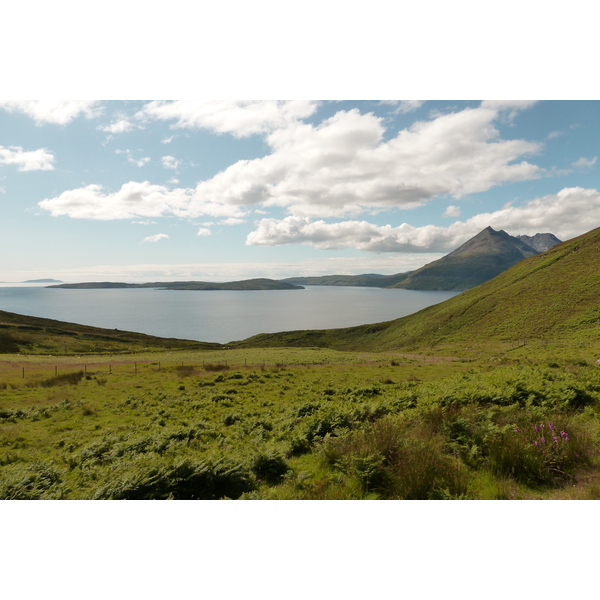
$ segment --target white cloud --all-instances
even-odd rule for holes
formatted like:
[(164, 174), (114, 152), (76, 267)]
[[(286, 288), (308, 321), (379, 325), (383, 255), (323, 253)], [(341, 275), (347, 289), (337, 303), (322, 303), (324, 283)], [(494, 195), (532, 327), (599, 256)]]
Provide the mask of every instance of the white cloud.
[(363, 221), (347, 221), (333, 224), (302, 217), (289, 216), (282, 220), (270, 219), (261, 220), (257, 229), (248, 235), (246, 243), (250, 245), (276, 246), (286, 244), (303, 244), (322, 249), (334, 249), (350, 247), (372, 252), (450, 252), (488, 226), (497, 230), (502, 229), (513, 235), (551, 232), (564, 241), (600, 226), (600, 192), (594, 189), (566, 188), (555, 194), (534, 199), (519, 207), (508, 204), (498, 211), (476, 215), (464, 222), (458, 221), (447, 227), (433, 226), (414, 227), (404, 223), (396, 228), (389, 225), (379, 226)]
[(82, 114), (87, 118), (92, 118), (101, 113), (102, 108), (97, 101), (88, 101), (82, 100), (72, 101), (58, 100), (60, 101), (46, 100), (0, 100), (0, 107), (10, 112), (19, 112), (25, 114), (36, 121), (37, 125), (48, 124), (46, 123), (65, 125)]
[(180, 163), (180, 161), (173, 156), (167, 155), (162, 157), (161, 158), (161, 162), (163, 167), (167, 169), (177, 169)]
[(170, 239), (169, 235), (161, 233), (162, 234), (158, 234), (151, 236), (147, 236), (147, 237), (143, 239), (141, 243), (154, 243), (158, 242), (162, 240), (166, 240)]
[[(193, 219), (200, 216), (244, 218), (250, 207), (255, 211), (276, 206), (284, 207), (294, 216), (316, 218), (341, 217), (393, 208), (413, 208), (439, 195), (448, 195), (458, 199), (468, 194), (479, 193), (506, 182), (533, 179), (544, 175), (544, 170), (523, 160), (524, 156), (541, 150), (539, 144), (517, 139), (503, 140), (493, 125), (501, 109), (483, 106), (438, 116), (429, 121), (420, 121), (391, 139), (384, 141), (385, 131), (381, 119), (371, 114), (362, 114), (357, 110), (341, 111), (316, 126), (290, 119), (285, 127), (271, 132), (266, 139), (272, 150), (271, 155), (252, 160), (241, 160), (192, 189), (160, 192), (163, 197), (177, 196), (175, 202), (165, 199), (160, 212)], [(111, 195), (115, 218), (127, 218), (133, 210), (145, 210), (145, 203), (121, 194)], [(79, 202), (74, 209), (75, 214), (104, 215), (90, 218), (108, 218), (101, 208), (106, 201), (86, 192), (84, 196), (92, 203), (87, 211)], [(54, 197), (41, 206), (59, 206), (68, 214), (69, 203)], [(128, 186), (149, 186), (130, 182)]]
[(446, 209), (443, 215), (443, 217), (459, 217), (461, 213), (461, 211), (460, 207), (453, 205), (449, 205)]
[(211, 230), (207, 228), (200, 228), (197, 233), (197, 235), (202, 237), (211, 235)]
[(390, 100), (386, 101), (382, 101), (382, 103), (387, 105), (396, 106), (396, 109), (392, 112), (403, 114), (415, 111), (423, 105), (425, 101), (419, 100)]
[(151, 157), (143, 157), (139, 159), (135, 159), (132, 155), (131, 151), (129, 149), (123, 150), (118, 149), (114, 151), (117, 154), (126, 154), (128, 162), (137, 166), (141, 168), (146, 164), (151, 161)]
[(240, 161), (208, 180), (197, 184), (196, 196), (208, 201), (238, 205), (284, 206), (295, 216), (338, 217), (394, 207), (411, 208), (439, 195), (450, 195), (456, 198), (469, 194), (485, 191), (504, 182), (538, 178), (544, 173), (543, 169), (521, 160), (524, 155), (536, 153), (540, 148), (538, 144), (522, 140), (502, 140), (492, 124), (499, 114), (497, 110), (482, 107), (440, 116), (431, 121), (418, 122), (388, 141), (383, 141), (384, 130), (382, 120), (371, 114), (362, 115), (356, 110), (342, 111), (318, 125), (297, 123), (271, 133), (266, 139), (274, 151), (270, 155), (259, 159)]
[(44, 149), (40, 149), (33, 151), (24, 151), (22, 147), (18, 146), (13, 146), (6, 148), (0, 145), (0, 164), (12, 165), (16, 165), (18, 171), (50, 170), (54, 169), (53, 163), (54, 159), (53, 155)]
[(41, 208), (50, 212), (51, 216), (67, 216), (73, 218), (79, 218), (101, 220), (111, 220), (149, 217), (154, 218), (173, 215), (182, 218), (192, 219), (204, 215), (216, 218), (242, 217), (246, 214), (240, 207), (209, 200), (199, 199), (193, 189), (178, 188), (170, 189), (164, 186), (151, 184), (147, 181), (141, 182), (130, 181), (122, 186), (118, 192), (105, 192), (103, 186), (94, 184), (72, 190), (68, 190), (53, 198), (47, 198), (38, 203)]
[(241, 224), (245, 222), (245, 220), (243, 219), (235, 218), (231, 217), (220, 221), (221, 224), (231, 226)]
[(229, 133), (237, 137), (245, 137), (256, 134), (263, 134), (285, 126), (297, 120), (309, 117), (316, 111), (319, 103), (312, 101), (151, 101), (136, 116), (141, 119), (150, 118), (175, 121), (173, 127), (182, 128), (204, 128), (219, 133)]
[(590, 168), (596, 164), (597, 158), (595, 155), (594, 157), (588, 158), (590, 159), (583, 157), (579, 158), (578, 160), (572, 163), (572, 166), (576, 168), (581, 168), (583, 169)]
[(131, 131), (135, 127), (131, 122), (124, 118), (122, 118), (108, 125), (98, 126), (97, 129), (101, 131), (107, 132), (112, 134), (123, 133)]
[(47, 198), (38, 203), (42, 209), (49, 211), (52, 216), (68, 216), (72, 218), (79, 218), (103, 220), (142, 218), (156, 218), (166, 214), (185, 215), (190, 198), (188, 190), (180, 189), (170, 190), (163, 186), (153, 185), (148, 182), (130, 182), (123, 185), (119, 191), (114, 193), (105, 193), (102, 186), (94, 184), (81, 188), (66, 191), (53, 198)]

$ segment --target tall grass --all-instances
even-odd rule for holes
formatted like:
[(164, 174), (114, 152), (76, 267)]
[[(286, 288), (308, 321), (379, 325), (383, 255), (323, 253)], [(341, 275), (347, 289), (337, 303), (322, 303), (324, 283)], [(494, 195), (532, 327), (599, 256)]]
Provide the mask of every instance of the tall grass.
[(364, 429), (341, 437), (328, 439), (322, 449), (323, 456), (330, 465), (359, 480), (364, 492), (375, 492), (384, 498), (413, 499), (431, 499), (463, 496), (467, 491), (467, 482), (464, 469), (457, 459), (444, 453), (444, 441), (441, 436), (433, 435), (423, 429), (407, 426), (397, 419), (383, 418)]

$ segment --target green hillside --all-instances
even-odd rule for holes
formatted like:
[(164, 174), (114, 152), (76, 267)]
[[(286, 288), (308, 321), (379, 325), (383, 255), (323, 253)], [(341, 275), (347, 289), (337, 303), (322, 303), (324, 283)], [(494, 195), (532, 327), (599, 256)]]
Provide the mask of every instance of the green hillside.
[(106, 353), (174, 349), (199, 350), (220, 348), (221, 344), (157, 337), (138, 333), (87, 326), (49, 319), (20, 315), (0, 310), (0, 353), (43, 354)]
[(559, 342), (566, 341), (595, 339), (600, 333), (600, 228), (579, 237), (558, 245), (546, 252), (523, 260), (494, 279), (443, 302), (406, 317), (392, 321), (341, 329), (313, 331), (298, 331), (259, 335), (237, 343), (236, 346), (308, 346), (350, 349), (378, 350), (533, 338)]

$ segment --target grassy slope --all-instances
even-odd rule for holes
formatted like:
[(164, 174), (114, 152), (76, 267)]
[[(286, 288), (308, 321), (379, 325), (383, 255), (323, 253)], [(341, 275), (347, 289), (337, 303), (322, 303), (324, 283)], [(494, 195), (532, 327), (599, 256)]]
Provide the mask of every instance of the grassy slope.
[(132, 352), (145, 350), (184, 349), (216, 349), (222, 347), (218, 344), (158, 337), (137, 333), (86, 326), (49, 319), (26, 316), (0, 311), (0, 353), (18, 353), (63, 354), (89, 352)]
[(543, 254), (534, 256), (520, 262), (494, 279), (444, 302), (398, 320), (349, 328), (329, 330), (284, 332), (277, 334), (262, 334), (234, 344), (238, 347), (267, 346), (315, 346), (341, 349), (382, 350), (396, 348), (497, 340), (516, 340), (522, 338), (535, 338), (556, 341), (592, 338), (600, 333), (600, 228), (557, 246)]

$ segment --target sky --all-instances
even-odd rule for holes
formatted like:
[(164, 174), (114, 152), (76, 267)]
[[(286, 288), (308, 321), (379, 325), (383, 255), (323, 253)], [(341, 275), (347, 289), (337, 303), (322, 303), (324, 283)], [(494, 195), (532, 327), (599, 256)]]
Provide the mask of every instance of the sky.
[(66, 281), (115, 280), (132, 282), (188, 279), (222, 281), (254, 277), (405, 272), (442, 257), (489, 225), (515, 235), (551, 232), (564, 241), (600, 226), (600, 184), (598, 177), (600, 102), (596, 101), (258, 100), (74, 100), (0, 100), (0, 236), (3, 255), (11, 258), (0, 266), (0, 281), (10, 282), (49, 277)]

